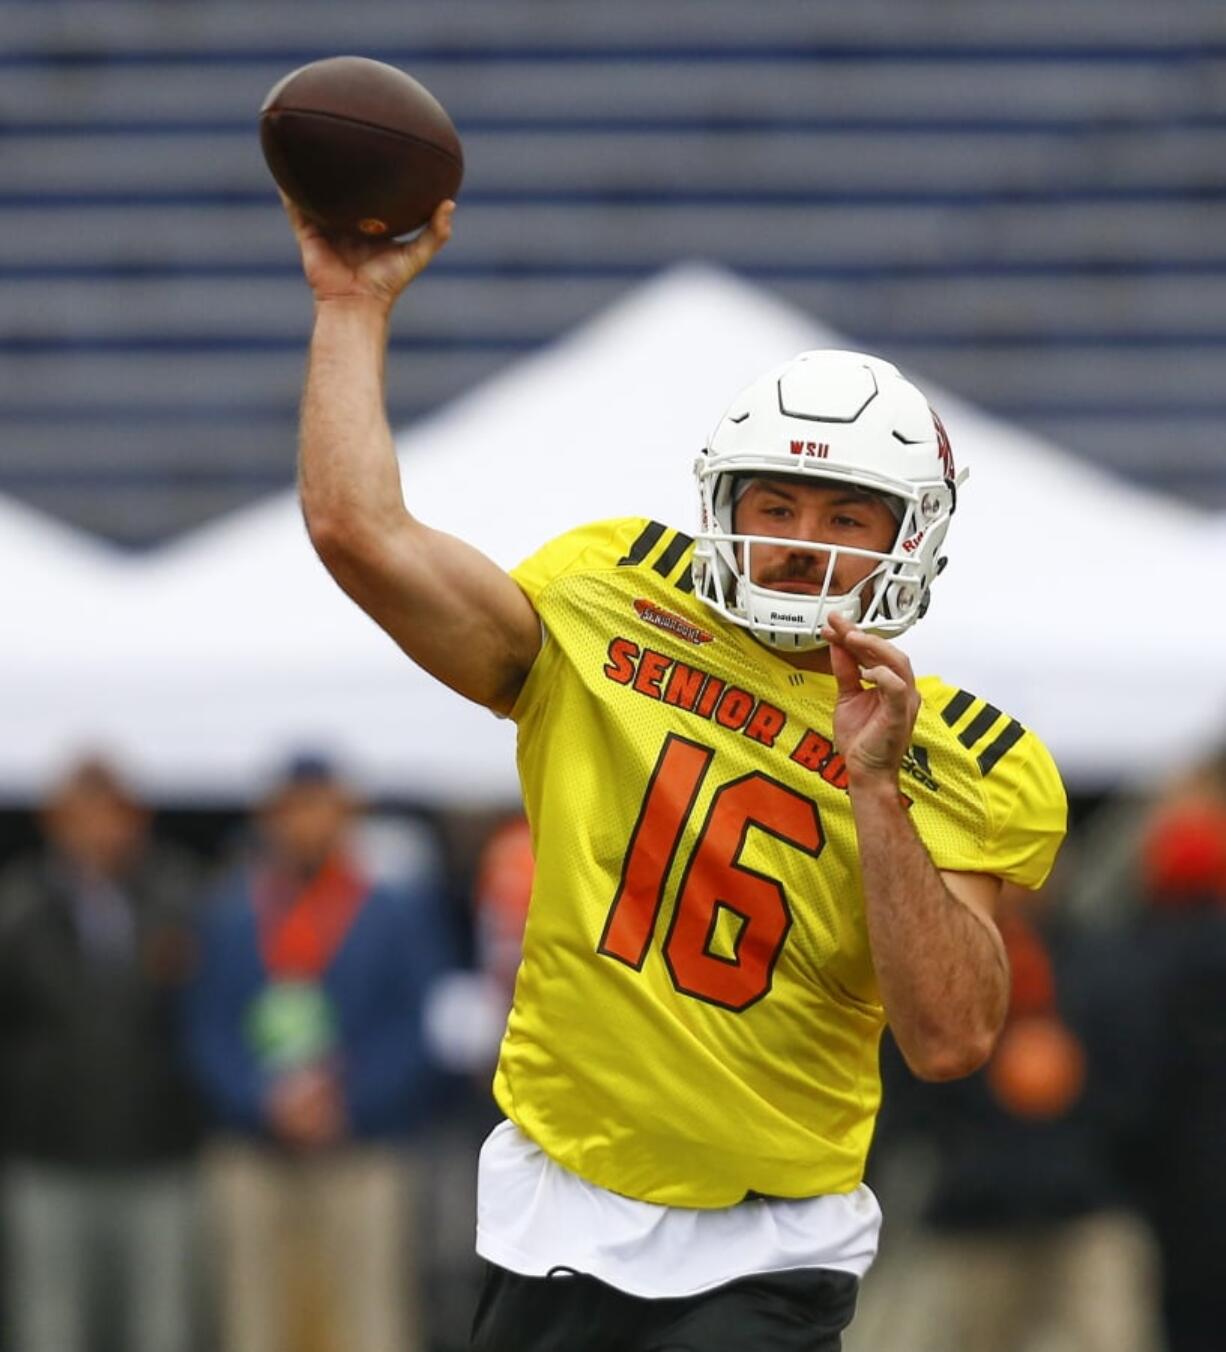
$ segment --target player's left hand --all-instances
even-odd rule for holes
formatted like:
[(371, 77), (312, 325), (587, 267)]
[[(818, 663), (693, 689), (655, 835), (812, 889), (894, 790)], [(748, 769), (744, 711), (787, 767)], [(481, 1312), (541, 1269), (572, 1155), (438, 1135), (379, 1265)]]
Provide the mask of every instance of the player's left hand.
[[(821, 632), (830, 647), (832, 669), (839, 686), (834, 718), (835, 742), (845, 761), (852, 781), (881, 778), (896, 784), (901, 762), (908, 748), (921, 701), (907, 655), (888, 641), (860, 630), (845, 617), (833, 614)], [(872, 683), (867, 689), (862, 684), (862, 679)]]

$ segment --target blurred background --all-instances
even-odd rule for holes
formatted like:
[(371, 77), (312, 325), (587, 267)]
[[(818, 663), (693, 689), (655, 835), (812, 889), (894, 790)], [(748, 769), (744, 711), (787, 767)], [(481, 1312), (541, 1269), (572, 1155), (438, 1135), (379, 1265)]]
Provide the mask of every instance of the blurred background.
[(1073, 833), (1043, 896), (1008, 899), (1004, 924), (1016, 978), (1009, 1028), (988, 1070), (958, 1086), (916, 1086), (885, 1049), (887, 1095), (872, 1170), (888, 1216), (881, 1261), (866, 1285), (850, 1352), (1221, 1351), (1226, 1313), (1226, 728), (1226, 393), (1226, 11), (1210, 1), (866, 0), (855, 6), (636, 0), (596, 7), (549, 0), (302, 1), (0, 0), (0, 607), (6, 694), (0, 777), (0, 1070), (4, 1352), (226, 1347), (240, 1352), (463, 1348), (473, 1292), (473, 1169), (531, 868), (517, 811), (510, 730), (432, 688), (340, 597), (314, 561), (292, 500), (294, 430), (311, 306), (255, 135), (263, 95), (289, 69), (338, 52), (389, 60), (425, 83), (453, 115), (467, 154), (455, 239), (397, 313), (389, 371), (390, 410), (413, 503), (507, 564), (577, 521), (621, 511), (692, 523), (689, 460), (737, 387), (803, 346), (854, 346), (895, 360), (931, 395), (971, 473), (933, 614), (913, 636), (917, 660), (1002, 705), (1050, 742), (1069, 784)]

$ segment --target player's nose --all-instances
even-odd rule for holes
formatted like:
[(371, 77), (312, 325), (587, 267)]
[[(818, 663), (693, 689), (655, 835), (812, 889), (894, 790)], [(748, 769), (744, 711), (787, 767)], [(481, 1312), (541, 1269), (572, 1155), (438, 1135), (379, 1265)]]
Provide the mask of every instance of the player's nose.
[(799, 573), (810, 574), (824, 572), (828, 565), (830, 556), (827, 551), (807, 544), (797, 543), (788, 550), (787, 560), (789, 568)]

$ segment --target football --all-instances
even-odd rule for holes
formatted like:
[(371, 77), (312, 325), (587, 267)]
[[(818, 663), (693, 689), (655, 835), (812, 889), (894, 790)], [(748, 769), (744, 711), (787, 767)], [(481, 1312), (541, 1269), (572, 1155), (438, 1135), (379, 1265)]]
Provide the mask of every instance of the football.
[(260, 111), (260, 138), (264, 157), (277, 184), (305, 215), (329, 232), (393, 239), (425, 225), (440, 202), (456, 195), (464, 172), (460, 140), (444, 107), (418, 82), (393, 66), (363, 57), (339, 56), (313, 62), (285, 76), (269, 92)]

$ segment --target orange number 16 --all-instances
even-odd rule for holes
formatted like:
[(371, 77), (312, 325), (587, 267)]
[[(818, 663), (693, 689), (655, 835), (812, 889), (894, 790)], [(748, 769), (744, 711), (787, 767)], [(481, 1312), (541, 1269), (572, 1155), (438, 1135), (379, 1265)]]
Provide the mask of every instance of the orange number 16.
[[(739, 1012), (769, 992), (774, 970), (793, 920), (781, 883), (738, 862), (751, 825), (816, 859), (825, 843), (816, 806), (809, 798), (756, 771), (719, 787), (713, 796), (703, 824), (685, 865), (673, 914), (663, 946), (665, 962), (677, 991)], [(621, 880), (597, 951), (640, 971), (648, 953), (668, 879), (686, 825), (714, 755), (711, 749), (671, 733), (665, 742), (650, 779), (624, 861)], [(712, 950), (722, 912), (730, 913), (736, 928), (730, 957)]]

